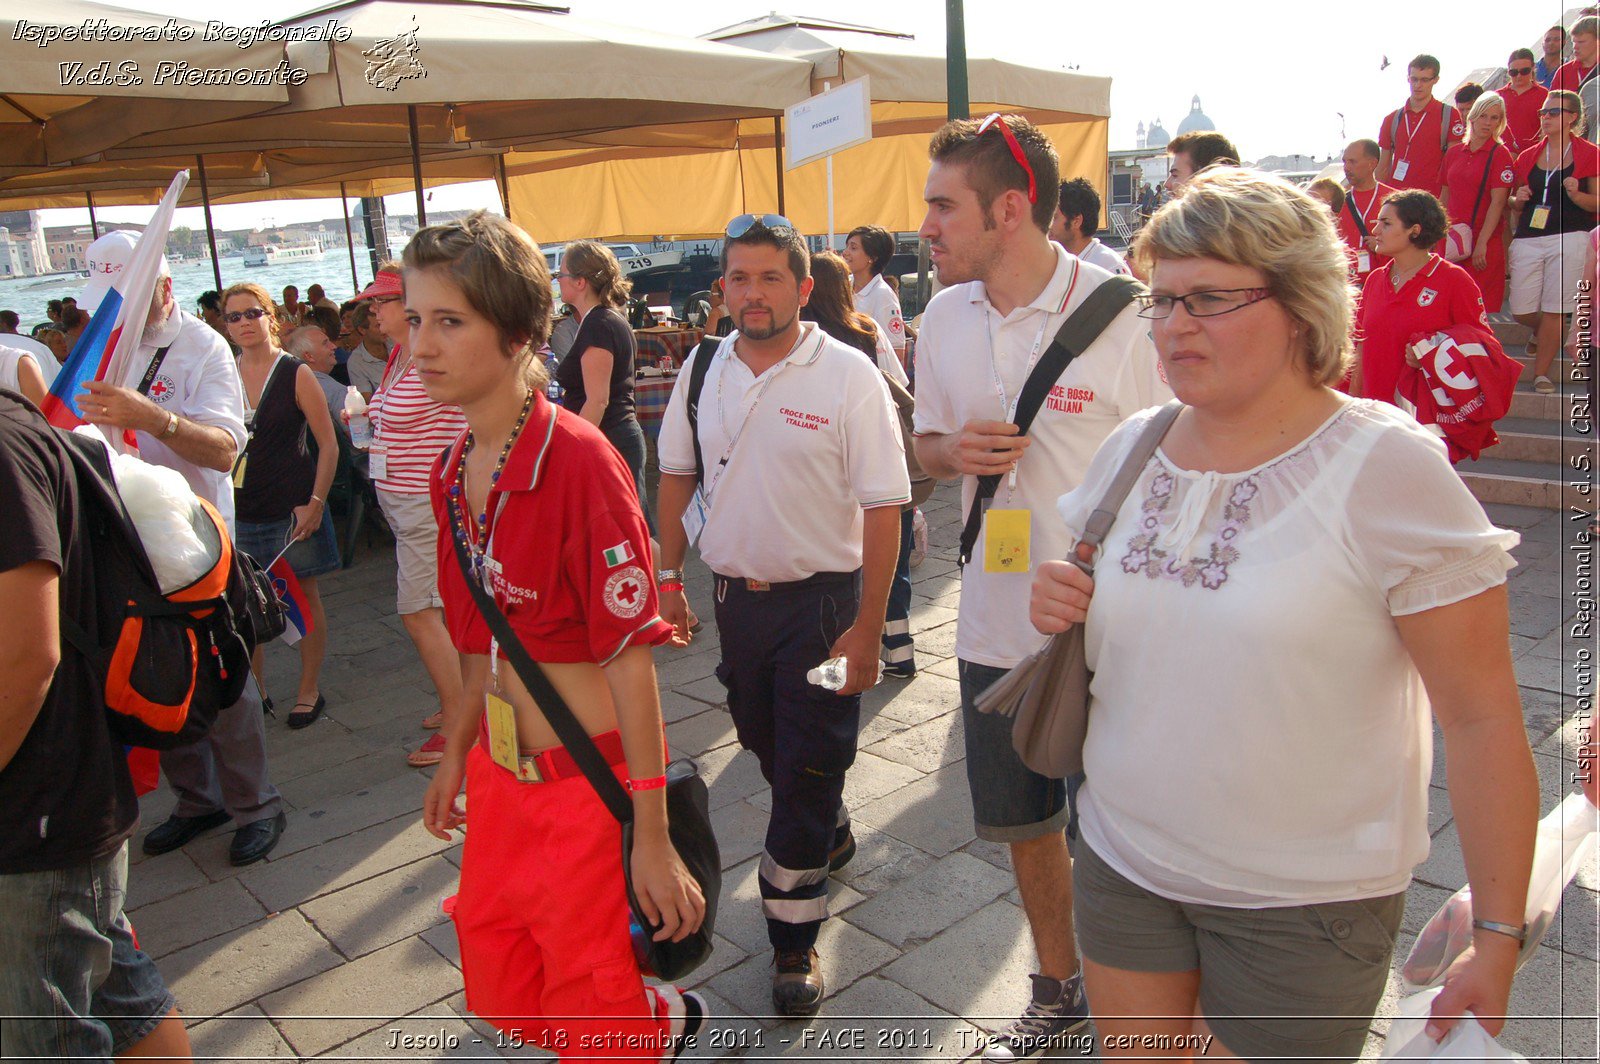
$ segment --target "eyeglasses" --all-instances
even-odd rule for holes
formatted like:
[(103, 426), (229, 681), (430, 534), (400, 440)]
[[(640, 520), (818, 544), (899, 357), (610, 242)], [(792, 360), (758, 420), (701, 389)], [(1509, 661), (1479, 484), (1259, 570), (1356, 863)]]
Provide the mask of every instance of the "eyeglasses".
[(1508, 68), (1508, 72), (1512, 77), (1533, 75), (1535, 69), (1532, 65), (1527, 67), (1513, 68)]
[(226, 323), (235, 324), (245, 319), (255, 321), (267, 316), (268, 312), (264, 309), (259, 307), (253, 307), (247, 310), (232, 312), (223, 315)]
[(730, 239), (740, 239), (757, 227), (773, 232), (780, 230), (787, 230), (792, 233), (799, 230), (791, 221), (779, 214), (742, 214), (729, 222), (725, 230), (725, 236)]
[(1541, 109), (1538, 114), (1542, 116), (1553, 116), (1561, 114), (1577, 114), (1577, 111), (1558, 106)]
[(999, 128), (1012, 156), (1028, 177), (1028, 200), (1035, 205), (1038, 201), (1038, 195), (1035, 174), (1020, 144), (1000, 113), (992, 113), (982, 121), (975, 136), (980, 137), (991, 128)]
[(373, 306), (380, 305), (399, 301), (404, 297), (398, 296), (386, 296), (382, 297), (374, 297), (367, 301)]
[(1411, 84), (1428, 84), (1439, 80), (1439, 75), (1431, 76), (1409, 76), (1407, 80)]
[(1170, 317), (1177, 303), (1182, 303), (1191, 317), (1202, 318), (1218, 316), (1229, 313), (1271, 297), (1270, 289), (1262, 287), (1245, 288), (1194, 292), (1183, 296), (1160, 294), (1148, 294), (1134, 297), (1138, 304), (1137, 316), (1146, 319), (1164, 319)]
[(578, 280), (583, 279), (582, 275), (572, 273), (562, 271), (564, 272), (558, 272), (554, 275), (556, 279)]

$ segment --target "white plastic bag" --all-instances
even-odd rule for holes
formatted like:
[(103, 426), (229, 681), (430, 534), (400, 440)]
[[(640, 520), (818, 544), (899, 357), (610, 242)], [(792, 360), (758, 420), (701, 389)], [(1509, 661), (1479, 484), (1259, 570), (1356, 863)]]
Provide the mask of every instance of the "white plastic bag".
[(182, 475), (174, 470), (153, 465), (126, 453), (112, 456), (113, 475), (120, 495), (134, 523), (156, 576), (161, 592), (167, 594), (191, 584), (213, 567), (218, 556), (218, 543), (204, 541), (198, 530), (207, 526), (194, 492)]
[(1418, 1060), (1502, 1061), (1528, 1063), (1527, 1058), (1507, 1050), (1496, 1041), (1470, 1012), (1454, 1025), (1441, 1042), (1435, 1042), (1425, 1032), (1433, 1000), (1440, 991), (1440, 987), (1405, 998), (1400, 1002), (1379, 1059)]
[(928, 527), (926, 518), (920, 508), (914, 510), (913, 521), (913, 545), (908, 559), (910, 568), (916, 568), (925, 560), (928, 548)]
[[(1518, 969), (1530, 959), (1550, 926), (1564, 890), (1596, 847), (1600, 811), (1580, 793), (1573, 793), (1539, 822), (1526, 905), (1527, 936), (1518, 957)], [(1447, 969), (1472, 942), (1472, 911), (1470, 886), (1464, 887), (1444, 903), (1419, 934), (1400, 972), (1404, 988), (1414, 991), (1440, 985)]]

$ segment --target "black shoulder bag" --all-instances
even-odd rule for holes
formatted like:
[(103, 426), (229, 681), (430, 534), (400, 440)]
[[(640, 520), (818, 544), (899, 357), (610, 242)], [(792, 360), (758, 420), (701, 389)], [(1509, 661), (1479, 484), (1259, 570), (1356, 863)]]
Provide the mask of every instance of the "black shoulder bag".
[[(621, 827), (621, 859), (628, 904), (634, 922), (651, 936), (661, 928), (646, 918), (635, 894), (631, 866), (633, 843), (633, 808), (631, 798), (577, 718), (521, 643), (504, 614), (473, 573), (457, 506), (448, 506), (455, 554), (465, 581), (480, 612), (518, 675), (565, 747)], [(721, 885), (721, 858), (709, 816), (707, 788), (693, 759), (681, 758), (666, 767), (666, 795), (669, 835), (672, 845), (705, 896), (705, 917), (698, 930), (677, 942), (634, 939), (635, 955), (644, 971), (663, 980), (674, 982), (701, 965), (713, 951), (712, 937)]]
[(705, 473), (701, 444), (698, 435), (698, 406), (711, 360), (720, 344), (720, 338), (706, 338), (696, 347), (690, 376), (686, 410), (695, 456), (697, 484), (704, 485)]
[[(1145, 287), (1129, 276), (1113, 276), (1097, 287), (1067, 319), (1027, 379), (1020, 394), (1015, 417), (1019, 438), (1025, 435), (1049, 391), (1076, 357), (1089, 347)], [(978, 476), (977, 489), (960, 539), (959, 564), (964, 567), (970, 559), (982, 526), (985, 504), (994, 496), (1001, 479), (1000, 474)]]

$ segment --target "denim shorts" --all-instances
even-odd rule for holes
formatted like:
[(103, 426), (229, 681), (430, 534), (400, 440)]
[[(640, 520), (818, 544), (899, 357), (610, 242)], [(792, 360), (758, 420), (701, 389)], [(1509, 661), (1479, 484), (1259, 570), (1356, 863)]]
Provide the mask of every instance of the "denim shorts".
[(1023, 765), (1012, 745), (1012, 717), (977, 712), (976, 699), (1010, 670), (958, 660), (961, 704), (967, 755), (965, 761), (973, 805), (976, 836), (989, 841), (1007, 843), (1026, 841), (1068, 828), (1071, 808), (1068, 798), (1075, 795), (1080, 777), (1069, 782), (1040, 775)]
[(0, 1012), (0, 1043), (7, 1055), (65, 1059), (105, 1060), (124, 1052), (151, 1033), (177, 1004), (151, 959), (136, 947), (124, 909), (129, 850), (126, 842), (113, 854), (63, 870), (0, 875)]
[[(303, 579), (317, 577), (341, 569), (341, 562), (331, 513), (324, 507), (321, 525), (311, 536), (290, 546), (286, 557), (296, 576)], [(277, 521), (257, 522), (236, 519), (235, 545), (264, 567), (269, 565), (287, 545), (292, 517)]]
[(1084, 957), (1098, 965), (1135, 972), (1201, 972), (1197, 1009), (1226, 1049), (1246, 1059), (1356, 1059), (1361, 1055), (1373, 1015), (1383, 995), (1405, 902), (1405, 892), (1378, 898), (1292, 906), (1251, 908), (1184, 903), (1165, 898), (1125, 878), (1080, 840), (1073, 869), (1075, 928)]

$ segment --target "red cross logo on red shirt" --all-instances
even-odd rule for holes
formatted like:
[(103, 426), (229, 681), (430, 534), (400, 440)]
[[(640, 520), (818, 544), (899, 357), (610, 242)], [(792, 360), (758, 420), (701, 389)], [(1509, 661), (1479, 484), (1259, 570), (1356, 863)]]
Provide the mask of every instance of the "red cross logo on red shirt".
[(639, 586), (631, 581), (620, 584), (618, 591), (618, 597), (627, 604), (631, 606), (634, 602), (639, 592)]
[(623, 619), (632, 619), (642, 613), (647, 601), (647, 574), (635, 564), (609, 574), (604, 584), (602, 598), (607, 609), (614, 615)]

